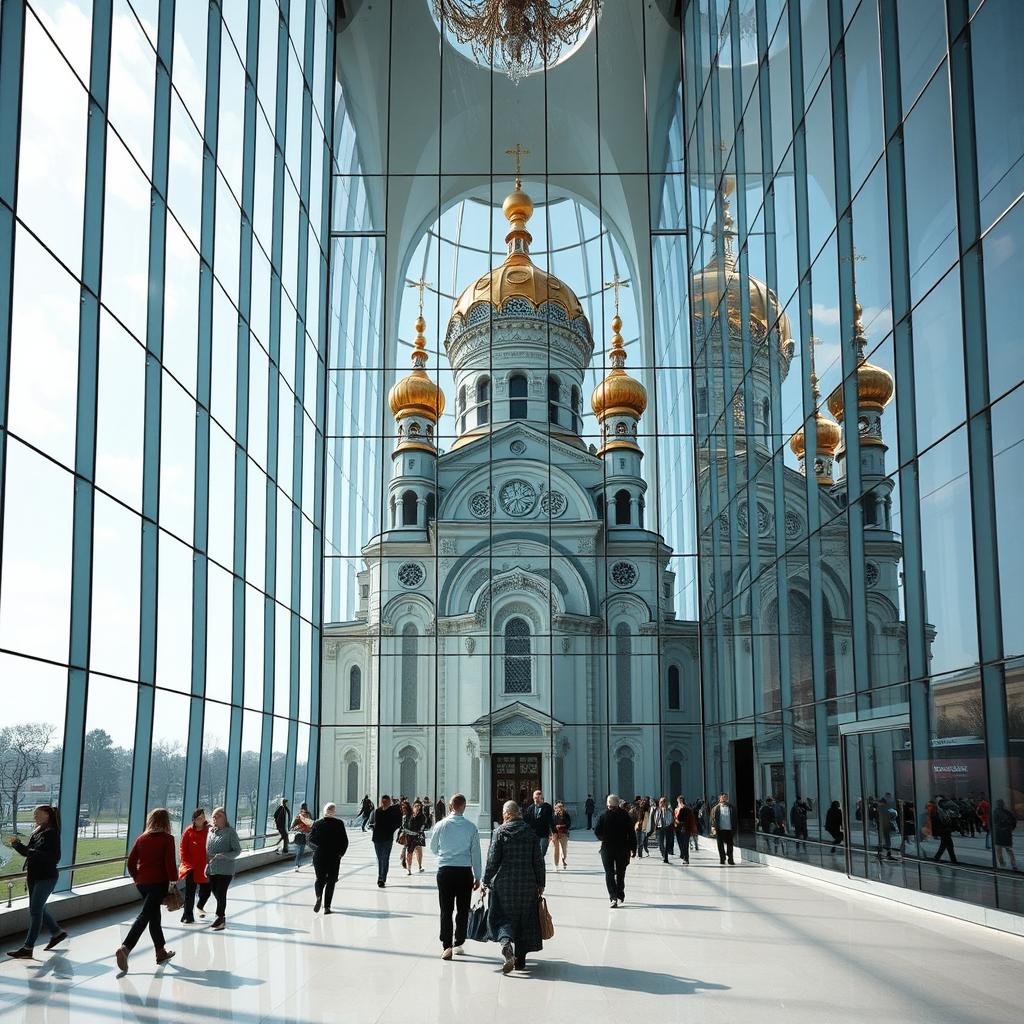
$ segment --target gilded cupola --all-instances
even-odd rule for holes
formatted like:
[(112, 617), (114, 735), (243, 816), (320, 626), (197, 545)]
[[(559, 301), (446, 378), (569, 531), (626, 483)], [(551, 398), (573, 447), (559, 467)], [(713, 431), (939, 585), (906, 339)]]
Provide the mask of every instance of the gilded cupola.
[[(818, 379), (813, 367), (813, 347), (812, 358), (811, 380), (814, 408), (816, 447), (812, 463), (815, 478), (820, 485), (831, 486), (834, 482), (832, 470), (835, 455), (842, 439), (842, 429), (838, 423), (820, 409), (821, 394)], [(792, 436), (789, 443), (792, 451), (799, 461), (802, 469), (806, 474), (807, 466), (806, 438), (804, 428), (800, 427)]]
[(445, 407), (445, 399), (442, 390), (427, 374), (425, 367), (429, 357), (424, 334), (426, 323), (421, 309), (416, 321), (412, 355), (413, 369), (409, 374), (395, 383), (389, 394), (389, 405), (399, 427), (399, 449), (411, 446), (433, 449), (435, 440), (435, 427)]
[[(706, 337), (724, 314), (727, 320), (729, 337), (741, 338), (743, 333), (741, 295), (742, 282), (733, 246), (734, 232), (730, 205), (735, 186), (734, 178), (725, 177), (719, 193), (722, 211), (721, 221), (714, 227), (715, 249), (709, 262), (694, 275), (691, 290), (693, 317), (698, 329), (702, 326)], [(763, 342), (770, 330), (776, 332), (783, 378), (787, 372), (795, 349), (790, 322), (775, 293), (763, 282), (748, 274), (746, 284), (749, 308), (747, 326), (750, 337), (755, 343)]]
[[(611, 368), (602, 382), (598, 384), (593, 393), (591, 403), (593, 411), (602, 426), (603, 440), (601, 452), (618, 447), (636, 448), (637, 423), (646, 410), (648, 398), (646, 389), (640, 382), (628, 374), (624, 368), (626, 354), (621, 333), (622, 321), (617, 308), (611, 324), (613, 334), (608, 360)], [(615, 282), (617, 295), (617, 287), (622, 282)]]
[[(879, 414), (892, 399), (894, 392), (894, 381), (892, 375), (886, 370), (867, 361), (865, 356), (866, 340), (863, 325), (863, 309), (855, 297), (854, 302), (854, 335), (853, 342), (857, 355), (858, 363), (856, 372), (859, 413), (869, 412)], [(827, 404), (830, 411), (841, 423), (845, 415), (843, 389), (841, 385), (830, 394)], [(862, 430), (862, 443), (880, 443), (880, 438), (876, 440)]]
[(536, 311), (545, 303), (554, 303), (563, 309), (569, 322), (585, 316), (583, 307), (573, 290), (557, 277), (536, 267), (528, 253), (532, 237), (526, 226), (533, 213), (534, 207), (531, 198), (523, 191), (519, 158), (524, 151), (519, 147), (513, 152), (516, 157), (515, 189), (505, 199), (502, 210), (511, 228), (505, 238), (508, 249), (507, 256), (503, 262), (468, 286), (457, 299), (451, 321), (466, 321), (475, 307), (483, 303), (499, 311), (513, 298), (526, 299)]

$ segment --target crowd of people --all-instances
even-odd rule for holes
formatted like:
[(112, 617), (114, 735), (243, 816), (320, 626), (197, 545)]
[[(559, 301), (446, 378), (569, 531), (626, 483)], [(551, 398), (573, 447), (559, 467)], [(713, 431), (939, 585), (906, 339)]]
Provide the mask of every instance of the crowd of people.
[[(448, 801), (382, 795), (375, 806), (367, 794), (357, 814), (363, 833), (369, 828), (377, 865), (377, 887), (386, 888), (394, 846), (400, 847), (399, 861), (407, 875), (424, 873), (423, 852), (428, 846), (435, 859), (443, 960), (463, 954), (471, 913), (479, 919), (473, 936), (499, 944), (503, 973), (525, 969), (527, 956), (542, 949), (545, 931), (546, 854), (553, 849), (553, 869), (567, 870), (573, 820), (563, 802), (548, 803), (539, 789), (525, 805), (506, 800), (483, 863), (478, 827), (465, 817), (466, 798), (458, 793)], [(141, 908), (114, 956), (119, 971), (127, 973), (129, 956), (148, 928), (158, 966), (176, 956), (166, 945), (160, 916), (164, 908), (181, 909), (181, 923), (189, 926), (206, 917), (209, 900), (215, 901), (211, 931), (224, 931), (227, 923), (227, 895), (242, 847), (224, 807), (216, 807), (208, 820), (204, 808), (196, 808), (176, 847), (169, 810), (153, 808), (125, 863), (142, 901)], [(739, 813), (725, 792), (715, 802), (636, 795), (629, 802), (611, 793), (599, 815), (592, 794), (585, 801), (586, 828), (597, 836), (611, 909), (620, 908), (626, 901), (625, 877), (630, 862), (652, 856), (652, 844), (665, 864), (676, 854), (685, 867), (702, 837), (713, 836), (721, 865), (732, 865)], [(998, 866), (1018, 870), (1012, 842), (1018, 819), (1000, 798), (993, 809), (985, 799), (932, 798), (918, 820), (912, 805), (885, 794), (856, 803), (854, 817), (877, 836), (877, 856), (892, 859), (894, 846), (901, 854), (909, 837), (938, 839), (937, 861), (945, 854), (956, 864), (953, 836), (986, 835), (986, 848), (993, 843)], [(314, 877), (314, 913), (330, 914), (341, 863), (349, 848), (348, 830), (332, 801), (315, 820), (304, 802), (293, 817), (285, 799), (273, 813), (281, 856), (294, 846), (294, 871), (310, 851)], [(23, 945), (7, 955), (17, 959), (32, 959), (36, 942), (44, 926), (50, 935), (47, 951), (69, 938), (46, 907), (55, 886), (62, 851), (58, 808), (40, 804), (33, 813), (35, 828), (26, 844), (13, 837), (10, 845), (26, 859), (30, 925)], [(755, 802), (756, 825), (776, 851), (790, 836), (798, 845), (808, 841), (808, 819), (815, 813), (812, 800), (798, 796), (791, 806), (770, 796)], [(832, 801), (823, 820), (834, 851), (844, 842), (844, 820), (839, 801)], [(480, 904), (470, 912), (473, 891), (481, 892)]]

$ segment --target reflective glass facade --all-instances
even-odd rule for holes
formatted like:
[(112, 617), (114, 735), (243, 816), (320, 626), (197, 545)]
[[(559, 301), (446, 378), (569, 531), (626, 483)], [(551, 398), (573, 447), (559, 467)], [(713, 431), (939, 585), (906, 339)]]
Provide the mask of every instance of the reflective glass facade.
[[(326, 332), (326, 237), (334, 7), (319, 0), (176, 2), (172, 0), (33, 0), (3, 4), (0, 26), (0, 429), (2, 556), (0, 564), (0, 814), (4, 833), (30, 828), (32, 804), (59, 801), (65, 818), (63, 863), (112, 860), (76, 873), (76, 884), (121, 875), (127, 838), (141, 831), (148, 807), (168, 806), (177, 831), (196, 805), (225, 805), (240, 834), (259, 843), (278, 797), (313, 798), (319, 694), (323, 338)], [(16, 855), (2, 869), (20, 870)]]
[[(1024, 895), (1009, 848), (1014, 824), (1024, 813), (1020, 564), (1012, 510), (1021, 508), (1022, 350), (1014, 327), (1012, 269), (1024, 241), (1024, 117), (1018, 99), (1023, 81), (1012, 49), (1024, 30), (1024, 11), (1015, 2), (749, 2), (686, 5), (684, 81), (698, 479), (701, 632), (708, 786), (729, 788), (741, 809), (744, 844), (864, 877), (1020, 912)], [(951, 831), (956, 867), (940, 838)]]

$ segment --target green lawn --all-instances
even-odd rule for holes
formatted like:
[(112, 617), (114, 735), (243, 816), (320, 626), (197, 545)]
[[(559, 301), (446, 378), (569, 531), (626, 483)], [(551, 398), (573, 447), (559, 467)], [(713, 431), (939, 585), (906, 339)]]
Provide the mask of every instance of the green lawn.
[[(126, 843), (125, 839), (107, 838), (92, 839), (80, 838), (77, 845), (75, 863), (126, 855)], [(123, 867), (116, 862), (82, 869), (74, 871), (73, 886), (77, 887), (93, 882), (122, 876)], [(0, 896), (6, 904), (7, 886), (3, 881), (4, 876), (20, 873), (23, 869), (24, 858), (10, 850), (13, 855), (11, 860), (0, 869)], [(12, 896), (16, 898), (26, 895), (27, 891), (24, 879), (19, 879), (15, 882)]]

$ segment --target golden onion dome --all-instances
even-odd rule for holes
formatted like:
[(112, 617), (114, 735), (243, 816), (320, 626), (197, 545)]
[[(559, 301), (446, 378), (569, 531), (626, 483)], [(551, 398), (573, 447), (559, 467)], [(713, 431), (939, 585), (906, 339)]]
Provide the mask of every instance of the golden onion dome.
[(648, 398), (645, 387), (625, 371), (624, 366), (626, 356), (623, 339), (620, 333), (622, 322), (617, 312), (612, 322), (613, 335), (609, 361), (612, 367), (603, 381), (597, 385), (592, 396), (592, 409), (600, 422), (609, 415), (620, 413), (639, 419), (643, 414), (647, 406)]
[[(741, 279), (732, 245), (734, 233), (729, 198), (735, 187), (733, 178), (726, 178), (722, 185), (721, 196), (723, 213), (721, 227), (715, 229), (718, 244), (722, 244), (723, 254), (721, 267), (716, 252), (705, 266), (694, 275), (691, 289), (692, 305), (695, 319), (710, 318), (722, 315), (722, 298), (726, 298), (724, 315), (734, 328), (741, 327)], [(779, 304), (777, 297), (766, 283), (749, 274), (746, 281), (749, 306), (749, 324), (755, 339), (763, 338), (771, 328), (777, 330), (780, 352), (788, 359), (792, 354), (794, 347), (790, 320)]]
[[(842, 428), (831, 418), (825, 415), (820, 410), (815, 413), (817, 449), (817, 454), (830, 456), (834, 455), (841, 441), (842, 435)], [(806, 446), (805, 433), (802, 426), (794, 433), (789, 442), (791, 450), (798, 459), (804, 457)]]
[(511, 225), (505, 240), (508, 246), (508, 254), (503, 262), (468, 286), (456, 300), (452, 317), (465, 319), (472, 308), (481, 303), (488, 303), (498, 311), (513, 297), (526, 299), (536, 308), (549, 301), (557, 303), (564, 308), (570, 320), (584, 316), (584, 310), (574, 291), (559, 278), (536, 267), (529, 256), (529, 246), (533, 238), (525, 226), (534, 210), (532, 199), (522, 190), (521, 180), (517, 177), (515, 190), (503, 202), (503, 213)]
[(389, 405), (396, 420), (416, 415), (437, 422), (446, 406), (443, 391), (428, 375), (425, 369), (428, 358), (424, 333), (426, 323), (421, 312), (415, 323), (416, 333), (412, 355), (413, 369), (408, 375), (395, 383), (389, 394)]
[[(857, 381), (858, 403), (859, 408), (870, 409), (881, 412), (892, 399), (895, 387), (892, 375), (886, 370), (867, 361), (864, 355), (866, 340), (863, 329), (861, 305), (855, 299), (855, 322), (854, 345), (858, 352)], [(842, 384), (830, 394), (827, 404), (830, 411), (840, 422), (844, 415), (844, 400)]]

